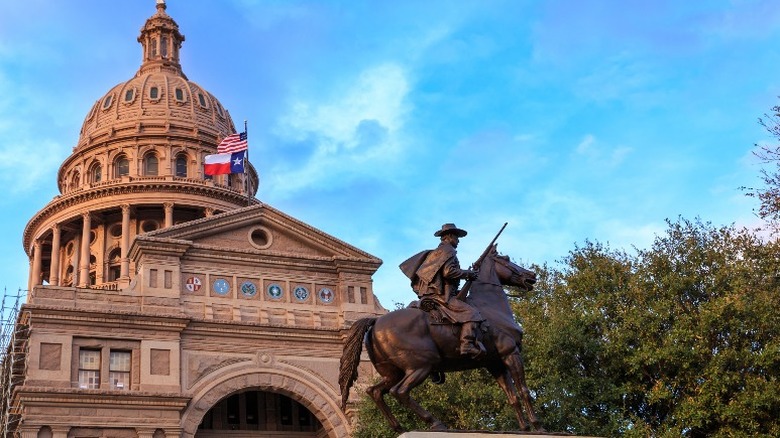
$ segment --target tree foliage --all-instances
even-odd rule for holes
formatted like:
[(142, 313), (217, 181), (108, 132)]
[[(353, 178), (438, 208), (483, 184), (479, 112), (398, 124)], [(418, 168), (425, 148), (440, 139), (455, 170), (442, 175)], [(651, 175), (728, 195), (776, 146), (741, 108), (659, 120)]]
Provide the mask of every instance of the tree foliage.
[(749, 231), (682, 220), (670, 224), (665, 235), (657, 237), (651, 248), (630, 255), (591, 241), (569, 253), (562, 270), (541, 267), (541, 280), (532, 294), (514, 304), (526, 328), (526, 353), (530, 386), (536, 389), (538, 410), (549, 429), (604, 436), (780, 436), (780, 305), (778, 301), (780, 262), (780, 249), (776, 243), (763, 243)]
[[(525, 328), (524, 351), (529, 386), (534, 393), (537, 411), (547, 430), (604, 436), (780, 436), (780, 244), (762, 241), (747, 230), (679, 219), (668, 223), (668, 229), (648, 248), (628, 254), (591, 241), (572, 250), (558, 267), (535, 267), (539, 280), (535, 289), (512, 302), (516, 313)], [(485, 372), (451, 373), (444, 387), (427, 383), (413, 391), (413, 397), (452, 427), (464, 429), (508, 430), (517, 428), (514, 417), (498, 387)], [(392, 436), (370, 400), (364, 399), (360, 409), (358, 437)], [(395, 404), (399, 418), (406, 426), (424, 427)]]

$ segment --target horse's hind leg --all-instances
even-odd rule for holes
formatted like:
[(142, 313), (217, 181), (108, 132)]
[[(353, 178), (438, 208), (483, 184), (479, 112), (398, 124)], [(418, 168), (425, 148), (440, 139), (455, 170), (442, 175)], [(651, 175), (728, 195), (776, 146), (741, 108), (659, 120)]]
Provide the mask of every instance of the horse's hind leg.
[(400, 381), (402, 376), (401, 376), (400, 372), (389, 375), (383, 375), (381, 381), (375, 385), (369, 387), (366, 391), (373, 400), (394, 431), (398, 433), (406, 432), (398, 420), (392, 413), (389, 407), (384, 400), (384, 395), (388, 393), (391, 388)]
[(520, 430), (525, 431), (529, 429), (529, 426), (527, 425), (523, 416), (522, 405), (517, 395), (517, 391), (513, 383), (508, 370), (503, 366), (489, 367), (488, 369), (506, 395), (510, 404), (515, 411)]
[(403, 379), (392, 388), (390, 390), (391, 394), (402, 404), (410, 409), (429, 425), (430, 430), (447, 430), (446, 425), (436, 418), (410, 397), (410, 391), (421, 383), (427, 378), (431, 371), (430, 367), (416, 369), (411, 372), (407, 372)]

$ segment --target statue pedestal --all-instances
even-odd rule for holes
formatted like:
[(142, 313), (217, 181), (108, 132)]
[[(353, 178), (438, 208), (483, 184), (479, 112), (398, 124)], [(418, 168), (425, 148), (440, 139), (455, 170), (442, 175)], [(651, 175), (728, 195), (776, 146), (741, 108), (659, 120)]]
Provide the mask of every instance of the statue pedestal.
[[(535, 432), (494, 432), (472, 431), (444, 431), (440, 432), (428, 431), (412, 431), (401, 434), (398, 438), (521, 438), (544, 438), (554, 436), (566, 436), (573, 437), (575, 436), (567, 433)], [(588, 437), (580, 436), (576, 438), (596, 438), (594, 437)]]

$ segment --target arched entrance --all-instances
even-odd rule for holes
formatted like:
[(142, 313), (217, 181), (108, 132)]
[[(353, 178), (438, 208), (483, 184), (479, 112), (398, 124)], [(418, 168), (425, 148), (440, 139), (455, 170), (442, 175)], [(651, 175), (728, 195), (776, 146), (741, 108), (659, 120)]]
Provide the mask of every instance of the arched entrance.
[(306, 407), (289, 397), (278, 393), (250, 389), (237, 392), (225, 397), (216, 404), (205, 414), (194, 438), (239, 437), (243, 438), (276, 436), (280, 437), (315, 438), (322, 436), (322, 425), (316, 417)]
[[(182, 414), (182, 438), (203, 438), (220, 436), (251, 437), (263, 436), (267, 437), (338, 438), (349, 436), (348, 419), (338, 406), (339, 398), (336, 390), (317, 375), (280, 362), (275, 362), (273, 368), (258, 368), (254, 365), (236, 365), (227, 367), (219, 374), (193, 388), (192, 401)], [(258, 434), (261, 415), (265, 415), (266, 426), (270, 427), (271, 423), (283, 427), (279, 430), (266, 430)], [(228, 420), (226, 412), (236, 412), (236, 406), (238, 411), (238, 429), (230, 429), (229, 425), (235, 426), (236, 419)], [(247, 418), (248, 412), (257, 412), (258, 429), (248, 429), (254, 426), (254, 421)], [(247, 430), (240, 429), (242, 408)], [(292, 416), (290, 420), (280, 418), (281, 413), (288, 413)], [(255, 396), (250, 394), (257, 394), (257, 410), (255, 411)], [(226, 425), (227, 429), (214, 429)], [(229, 436), (224, 432), (234, 430)], [(218, 433), (208, 435), (206, 431)]]

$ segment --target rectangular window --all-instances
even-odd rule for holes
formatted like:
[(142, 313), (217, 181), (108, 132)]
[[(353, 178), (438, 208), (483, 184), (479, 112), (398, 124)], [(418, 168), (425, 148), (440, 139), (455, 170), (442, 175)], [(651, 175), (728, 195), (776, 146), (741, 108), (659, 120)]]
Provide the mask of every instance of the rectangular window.
[(130, 385), (131, 357), (131, 352), (125, 351), (116, 351), (112, 350), (110, 353), (109, 362), (109, 378), (111, 389), (122, 390), (130, 390)]
[(83, 349), (79, 351), (79, 373), (78, 377), (79, 383), (79, 388), (86, 389), (99, 389), (100, 385), (100, 376), (101, 354), (100, 350), (85, 350)]

